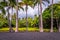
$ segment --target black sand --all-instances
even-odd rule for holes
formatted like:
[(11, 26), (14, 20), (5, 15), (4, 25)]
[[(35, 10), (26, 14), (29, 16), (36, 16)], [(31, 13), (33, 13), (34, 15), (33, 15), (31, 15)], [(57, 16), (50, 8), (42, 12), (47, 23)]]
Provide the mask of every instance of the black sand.
[(1, 34), (0, 32), (0, 40), (60, 40), (60, 33), (59, 32), (53, 33), (48, 33), (42, 32), (44, 33), (36, 32), (27, 32), (19, 33), (21, 32), (17, 33), (6, 33), (2, 32)]

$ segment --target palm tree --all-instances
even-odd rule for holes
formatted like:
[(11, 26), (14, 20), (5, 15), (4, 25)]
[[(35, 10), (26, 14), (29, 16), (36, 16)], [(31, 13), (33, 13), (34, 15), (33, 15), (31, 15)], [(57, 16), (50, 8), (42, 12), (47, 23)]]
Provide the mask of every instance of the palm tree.
[[(38, 12), (39, 20), (39, 24), (40, 32), (43, 32), (43, 24), (42, 13), (42, 2), (45, 6), (44, 2), (50, 3), (49, 2), (49, 0), (36, 0), (35, 5), (37, 2), (38, 6)], [(39, 12), (39, 3), (40, 5), (40, 15)]]
[(23, 10), (24, 10), (22, 7), (23, 2), (18, 2), (18, 0), (16, 0), (16, 28), (15, 32), (18, 32), (18, 12), (19, 8)]
[(51, 12), (51, 27), (50, 32), (53, 32), (53, 0), (52, 1)]
[(27, 4), (28, 0), (22, 0), (25, 5), (26, 5), (26, 10), (25, 8), (26, 12), (26, 31), (28, 31), (28, 19), (27, 15), (28, 3)]
[(9, 4), (10, 4), (8, 0), (8, 8), (7, 7), (8, 16), (7, 14), (8, 19), (9, 31), (10, 32), (12, 32), (12, 28), (11, 24), (10, 13), (9, 14), (10, 5)]
[[(9, 14), (10, 16), (9, 11), (10, 7), (9, 6), (7, 10), (8, 14), (8, 24), (10, 28), (9, 32), (10, 31), (11, 31), (12, 28), (11, 27), (10, 19), (9, 18)], [(2, 5), (5, 7), (9, 5), (7, 3), (6, 5), (6, 0), (3, 0), (3, 2), (1, 2), (1, 6)]]
[(28, 6), (29, 4), (32, 8), (34, 0), (22, 0), (23, 2), (26, 6), (25, 8), (27, 9), (25, 9), (26, 13), (26, 31), (28, 31), (28, 19), (27, 14)]
[(11, 16), (12, 12), (10, 15), (9, 10), (11, 7), (13, 12), (13, 8), (16, 4), (16, 1), (14, 0), (9, 0), (7, 1), (8, 3), (8, 10), (7, 8), (8, 15), (8, 19), (9, 29), (10, 27), (9, 32), (13, 32), (13, 30), (11, 24)]
[[(7, 8), (8, 16), (8, 22), (9, 28), (9, 32), (13, 32), (13, 30), (11, 25), (11, 21), (10, 17), (11, 19), (11, 14), (9, 13), (9, 9), (15, 5), (15, 0), (3, 0), (2, 4), (4, 5), (4, 6), (9, 8)], [(4, 3), (5, 4), (3, 4), (3, 3)]]
[(18, 0), (16, 0), (16, 28), (15, 32), (18, 32)]
[[(7, 13), (8, 11), (8, 22), (9, 28), (10, 26), (9, 32), (12, 32), (11, 22), (10, 17), (9, 8), (10, 10), (9, 3), (7, 4), (6, 0), (2, 0), (4, 1), (2, 2), (1, 3), (2, 6), (0, 6), (1, 10), (2, 8), (3, 13), (5, 13), (4, 8), (5, 7), (7, 7), (8, 5)], [(4, 7), (2, 7), (3, 5)]]
[(42, 0), (40, 0), (40, 16), (39, 20), (40, 18), (40, 24), (39, 22), (40, 26), (39, 24), (40, 30), (40, 32), (43, 32), (43, 24), (42, 13)]
[(43, 32), (43, 24), (42, 13), (42, 1), (45, 1), (49, 3), (49, 1), (47, 0), (40, 0), (40, 13), (39, 18), (39, 22), (40, 26), (39, 24), (40, 30), (40, 32)]

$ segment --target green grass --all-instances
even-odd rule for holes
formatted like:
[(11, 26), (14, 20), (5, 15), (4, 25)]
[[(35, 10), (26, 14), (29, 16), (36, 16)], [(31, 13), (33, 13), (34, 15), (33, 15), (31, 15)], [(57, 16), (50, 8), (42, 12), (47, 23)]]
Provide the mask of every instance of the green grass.
[[(28, 31), (31, 32), (38, 32), (40, 30), (37, 28), (28, 28)], [(0, 32), (9, 32), (9, 28), (0, 28)], [(19, 28), (19, 31), (22, 32), (26, 31), (26, 28)], [(50, 29), (44, 29), (44, 32), (50, 32)], [(55, 30), (54, 28), (54, 32), (57, 32), (56, 28)], [(16, 28), (13, 28), (14, 31)]]
[[(9, 28), (0, 28), (0, 32), (8, 32), (9, 30)], [(36, 28), (28, 28), (28, 31), (38, 31), (40, 29)], [(26, 28), (18, 28), (20, 32), (21, 31), (26, 31)], [(16, 28), (13, 28), (14, 31)]]

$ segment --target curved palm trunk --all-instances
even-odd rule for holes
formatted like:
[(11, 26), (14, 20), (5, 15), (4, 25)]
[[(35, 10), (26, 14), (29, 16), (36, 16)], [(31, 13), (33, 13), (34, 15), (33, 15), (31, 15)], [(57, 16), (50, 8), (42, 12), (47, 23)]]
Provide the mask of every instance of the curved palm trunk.
[(8, 14), (8, 22), (9, 28), (9, 32), (13, 32), (12, 29), (11, 22), (9, 10), (10, 8), (9, 6), (7, 10)]
[[(9, 1), (8, 3), (8, 10), (7, 8), (8, 16), (8, 22), (9, 28), (9, 32), (13, 32), (13, 30), (11, 24), (11, 14), (9, 12), (10, 7), (11, 8), (9, 4)], [(6, 2), (6, 0), (3, 1)]]
[(28, 32), (28, 22), (27, 11), (27, 4), (26, 6), (26, 32)]
[(53, 32), (53, 0), (52, 0), (52, 4), (51, 9), (52, 10), (51, 13), (51, 27), (50, 32)]
[(43, 24), (42, 13), (42, 0), (40, 0), (40, 19), (39, 17), (40, 23), (39, 22), (40, 26), (39, 24), (40, 29), (40, 32), (43, 32)]
[[(38, 4), (38, 18), (39, 20), (38, 21), (40, 22), (40, 20), (39, 17), (40, 19), (39, 8), (39, 2)], [(38, 24), (39, 26), (39, 23)]]
[(17, 3), (16, 10), (16, 28), (15, 32), (18, 32), (18, 0), (17, 1), (16, 5)]

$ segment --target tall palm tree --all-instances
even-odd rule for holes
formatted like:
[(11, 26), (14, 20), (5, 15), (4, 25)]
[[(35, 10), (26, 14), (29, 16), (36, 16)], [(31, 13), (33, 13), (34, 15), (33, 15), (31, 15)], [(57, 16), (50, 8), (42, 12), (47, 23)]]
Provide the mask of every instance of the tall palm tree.
[[(9, 17), (9, 11), (10, 7), (8, 7), (7, 11), (8, 13), (8, 24), (10, 28), (9, 32), (10, 30), (11, 32), (11, 25)], [(2, 5), (5, 7), (7, 7), (8, 5), (6, 1), (7, 0), (3, 0), (3, 2), (1, 2), (1, 6)]]
[[(39, 23), (40, 32), (43, 32), (43, 25), (42, 14), (42, 4), (46, 5), (45, 4), (44, 2), (50, 3), (49, 2), (49, 0), (35, 0), (34, 5), (34, 7), (37, 3), (38, 4), (38, 13), (39, 21), (38, 25)], [(39, 10), (41, 12), (40, 14), (39, 12)], [(40, 6), (40, 10), (39, 9)]]
[(28, 6), (29, 4), (32, 8), (33, 4), (33, 1), (35, 0), (22, 0), (23, 2), (26, 6), (25, 8), (27, 9), (25, 9), (26, 13), (26, 31), (28, 31), (28, 18), (27, 14)]
[(22, 0), (25, 5), (26, 5), (26, 10), (25, 8), (26, 12), (26, 31), (28, 31), (28, 17), (27, 16), (28, 4), (27, 2), (30, 2), (27, 0)]
[(39, 22), (40, 26), (39, 24), (40, 29), (40, 32), (43, 32), (43, 24), (42, 13), (42, 0), (40, 0), (40, 24)]
[(39, 18), (40, 16), (39, 20), (40, 24), (39, 22), (40, 26), (39, 24), (40, 30), (40, 32), (43, 32), (43, 23), (42, 12), (42, 1), (45, 1), (49, 3), (49, 0), (40, 0), (40, 14)]
[(53, 32), (53, 0), (52, 1), (51, 5), (52, 3), (51, 10), (51, 27), (50, 32)]
[(11, 24), (11, 16), (12, 12), (10, 15), (9, 10), (11, 7), (13, 12), (13, 8), (16, 4), (16, 1), (14, 0), (9, 0), (7, 1), (8, 3), (8, 10), (7, 8), (8, 15), (8, 19), (9, 29), (10, 27), (9, 31), (12, 32), (13, 32), (13, 30)]
[(18, 32), (18, 12), (19, 8), (23, 10), (24, 10), (22, 7), (23, 2), (18, 2), (18, 0), (16, 0), (16, 28), (15, 32)]
[(8, 22), (9, 28), (9, 32), (12, 32), (12, 28), (11, 24), (10, 13), (9, 14), (10, 4), (9, 6), (10, 2), (9, 0), (7, 5), (8, 5), (7, 11), (8, 13), (7, 18), (8, 16)]
[(7, 8), (8, 16), (8, 22), (9, 28), (9, 32), (13, 32), (13, 30), (11, 25), (11, 21), (10, 17), (11, 19), (11, 14), (9, 13), (9, 9), (13, 6), (15, 5), (15, 0), (3, 0), (2, 5), (4, 3), (5, 4), (6, 3), (5, 7), (9, 7)]
[[(59, 26), (57, 21), (57, 25), (58, 25), (58, 32), (60, 32), (60, 21), (59, 21)], [(60, 1), (57, 3), (60, 4)], [(60, 14), (60, 10), (58, 15)], [(60, 17), (60, 16), (59, 17)], [(59, 19), (60, 19), (60, 18)]]
[(15, 32), (18, 32), (18, 0), (16, 0), (16, 28)]

